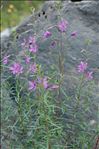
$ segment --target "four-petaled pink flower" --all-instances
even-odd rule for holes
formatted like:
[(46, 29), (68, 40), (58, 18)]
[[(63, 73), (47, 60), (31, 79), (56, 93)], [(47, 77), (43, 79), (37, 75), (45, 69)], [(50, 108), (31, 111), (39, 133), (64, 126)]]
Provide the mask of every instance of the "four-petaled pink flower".
[(47, 38), (51, 36), (53, 34), (51, 32), (47, 31), (46, 31), (43, 36), (45, 38)]
[(35, 91), (36, 89), (36, 82), (34, 81), (29, 81), (29, 88), (27, 89)]
[(22, 73), (23, 72), (23, 68), (20, 63), (15, 62), (9, 69), (12, 73), (18, 75)]
[(78, 73), (79, 72), (83, 72), (82, 73), (87, 69), (87, 65), (89, 65), (85, 62), (81, 61), (77, 68)]
[(77, 31), (75, 31), (71, 33), (71, 37), (76, 37), (77, 35)]
[(30, 63), (30, 59), (32, 59), (28, 56), (25, 56), (25, 60), (26, 64)]
[(3, 60), (3, 64), (7, 64), (8, 63), (8, 59), (10, 56), (9, 54), (8, 56), (4, 56)]
[(92, 80), (93, 78), (93, 72), (91, 71), (92, 72), (87, 71), (89, 72), (85, 72), (85, 76), (88, 80)]
[(65, 20), (63, 20), (60, 22), (59, 23), (57, 26), (59, 30), (59, 31), (64, 32), (66, 31), (68, 24), (69, 23)]
[(29, 71), (33, 72), (34, 74), (37, 70), (37, 66), (35, 62), (34, 64), (31, 64), (30, 67)]

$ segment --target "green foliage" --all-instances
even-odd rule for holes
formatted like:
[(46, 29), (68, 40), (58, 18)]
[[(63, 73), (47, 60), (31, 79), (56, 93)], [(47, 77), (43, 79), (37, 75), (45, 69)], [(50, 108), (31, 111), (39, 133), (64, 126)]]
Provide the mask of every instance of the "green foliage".
[(4, 1), (2, 0), (1, 3), (2, 8), (1, 11), (1, 31), (9, 27), (12, 27), (17, 25), (20, 21), (26, 17), (31, 14), (34, 9), (37, 10), (39, 7), (44, 1), (45, 0), (32, 0), (34, 1), (26, 0), (16, 0)]

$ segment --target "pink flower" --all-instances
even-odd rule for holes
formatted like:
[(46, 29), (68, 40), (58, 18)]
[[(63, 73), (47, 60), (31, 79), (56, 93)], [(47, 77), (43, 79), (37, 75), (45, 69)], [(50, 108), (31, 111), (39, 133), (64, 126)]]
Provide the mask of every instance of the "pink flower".
[(44, 79), (43, 77), (42, 83), (44, 88), (47, 89), (48, 85), (48, 80), (46, 76)]
[(29, 40), (29, 44), (35, 44), (36, 42), (36, 41), (35, 37), (31, 37), (30, 35)]
[(23, 72), (23, 68), (19, 63), (15, 63), (8, 69), (12, 71), (12, 73), (18, 75), (22, 73)]
[(9, 54), (7, 57), (6, 55), (3, 59), (3, 64), (7, 64), (8, 63), (8, 59), (10, 56)]
[(89, 65), (85, 62), (81, 61), (79, 65), (77, 66), (77, 70), (78, 72), (82, 72), (82, 73), (87, 69), (87, 65)]
[(90, 73), (89, 71), (85, 73), (85, 77), (89, 80), (92, 80), (93, 78), (93, 74), (92, 76), (93, 72), (91, 71)]
[(46, 31), (43, 36), (45, 38), (47, 38), (51, 36), (53, 34), (51, 32), (47, 31)]
[(71, 33), (72, 38), (73, 37), (76, 37), (77, 35), (77, 31), (75, 31)]
[(69, 23), (65, 20), (61, 20), (63, 21), (59, 22), (58, 26), (57, 26), (59, 30), (59, 31), (64, 32), (66, 31), (68, 24)]
[(38, 77), (37, 79), (37, 83), (43, 85), (44, 89), (55, 90), (53, 89), (58, 89), (59, 87), (59, 85), (54, 84), (50, 85), (48, 82), (48, 78), (46, 77), (42, 78)]
[(35, 37), (29, 37), (29, 42), (28, 40), (29, 47), (29, 51), (33, 53), (36, 53), (38, 49), (38, 46), (37, 46)]
[(27, 89), (35, 91), (36, 89), (36, 82), (34, 81), (29, 81), (29, 88)]
[(29, 71), (33, 72), (34, 74), (37, 70), (37, 66), (35, 62), (34, 64), (31, 64), (30, 67)]
[(25, 38), (24, 40), (25, 41), (21, 44), (23, 48), (29, 48), (29, 51), (33, 53), (36, 53), (38, 49), (38, 46), (37, 46), (35, 37), (29, 37), (28, 43)]
[(25, 56), (25, 60), (26, 64), (30, 63), (30, 59), (32, 59), (28, 56)]
[(36, 53), (38, 50), (38, 46), (36, 44), (33, 44), (29, 45), (29, 51), (33, 53)]

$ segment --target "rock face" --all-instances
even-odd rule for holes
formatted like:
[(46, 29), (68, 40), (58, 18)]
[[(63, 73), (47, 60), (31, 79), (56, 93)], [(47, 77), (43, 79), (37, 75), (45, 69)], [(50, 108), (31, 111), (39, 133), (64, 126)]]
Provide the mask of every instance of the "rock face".
[[(75, 78), (77, 78), (77, 75), (75, 69), (76, 65), (82, 60), (87, 60), (89, 65), (89, 66), (94, 73), (94, 74), (96, 89), (94, 90), (92, 102), (93, 104), (93, 99), (95, 104), (97, 104), (99, 100), (99, 1), (97, 0), (98, 1), (92, 0), (94, 1), (84, 1), (76, 3), (75, 3), (68, 1), (63, 1), (62, 4), (60, 12), (62, 18), (66, 19), (69, 23), (67, 31), (64, 34), (64, 38), (62, 38), (63, 46), (62, 51), (64, 56), (65, 68), (65, 78), (64, 85), (68, 88), (66, 88), (68, 93), (73, 94), (72, 88), (74, 87), (73, 84), (72, 80), (73, 78), (75, 84)], [(13, 59), (14, 59), (21, 55), (22, 55), (23, 51), (22, 52), (21, 44), (24, 38), (26, 38), (26, 40), (29, 36), (33, 36), (36, 32), (37, 38), (37, 42), (39, 46), (39, 51), (37, 55), (38, 59), (39, 62), (44, 65), (44, 69), (47, 70), (53, 63), (57, 64), (58, 62), (58, 53), (60, 48), (59, 46), (53, 47), (55, 48), (50, 47), (52, 40), (52, 38), (49, 38), (46, 42), (45, 40), (45, 44), (41, 42), (41, 37), (44, 31), (45, 31), (51, 26), (53, 26), (57, 24), (60, 20), (58, 16), (57, 10), (54, 5), (56, 5), (54, 1), (48, 1), (50, 2), (46, 2), (39, 12), (36, 13), (27, 18), (24, 22), (17, 27), (16, 32), (13, 32), (10, 37), (5, 39), (2, 43), (2, 55), (9, 54), (13, 54), (12, 60)], [(49, 29), (53, 34), (53, 39), (59, 39), (61, 38), (60, 34), (57, 30), (56, 28)], [(77, 37), (75, 38), (71, 38), (70, 35), (73, 31), (77, 31)], [(95, 110), (93, 107), (94, 117), (93, 115), (92, 118), (97, 117), (97, 107)]]

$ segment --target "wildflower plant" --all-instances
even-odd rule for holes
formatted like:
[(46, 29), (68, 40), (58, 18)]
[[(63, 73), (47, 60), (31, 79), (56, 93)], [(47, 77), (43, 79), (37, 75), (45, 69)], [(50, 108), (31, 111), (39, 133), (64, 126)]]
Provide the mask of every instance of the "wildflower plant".
[[(2, 114), (2, 124), (7, 120), (8, 126), (2, 126), (7, 132), (11, 133), (8, 145), (9, 148), (16, 149), (54, 149), (85, 149), (83, 148), (91, 149), (94, 144), (93, 139), (97, 136), (98, 132), (96, 121), (94, 119), (94, 127), (89, 121), (89, 115), (91, 118), (93, 111), (93, 93), (92, 88), (94, 91), (94, 73), (90, 68), (88, 63), (86, 60), (82, 60), (77, 64), (75, 66), (75, 75), (78, 76), (76, 82), (75, 82), (72, 90), (73, 94), (69, 94), (67, 89), (65, 85), (66, 74), (65, 69), (64, 44), (63, 42), (65, 38), (66, 32), (69, 27), (69, 23), (66, 19), (61, 17), (60, 10), (59, 12), (57, 24), (52, 26), (45, 31), (40, 37), (37, 33), (27, 39), (23, 39), (21, 46), (23, 51), (23, 55), (18, 57), (12, 62), (9, 55), (2, 57), (2, 67), (3, 73), (1, 74), (8, 72), (9, 76), (10, 77), (2, 79), (2, 108), (10, 100), (12, 105), (16, 103), (12, 108), (10, 104), (6, 109), (7, 111), (5, 115)], [(57, 60), (57, 65), (53, 64), (45, 70), (45, 65), (41, 64), (39, 60), (39, 56), (40, 48), (38, 42), (38, 38), (45, 40), (41, 40), (43, 46), (51, 38), (50, 47), (52, 49), (57, 48), (58, 53)], [(76, 30), (69, 35), (75, 39), (78, 34)], [(54, 35), (53, 30), (55, 28), (59, 36), (59, 38)], [(56, 5), (60, 8), (60, 3)], [(2, 133), (4, 136), (4, 132), (2, 129)], [(9, 91), (8, 95), (7, 89)]]

